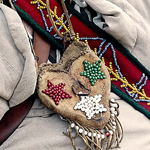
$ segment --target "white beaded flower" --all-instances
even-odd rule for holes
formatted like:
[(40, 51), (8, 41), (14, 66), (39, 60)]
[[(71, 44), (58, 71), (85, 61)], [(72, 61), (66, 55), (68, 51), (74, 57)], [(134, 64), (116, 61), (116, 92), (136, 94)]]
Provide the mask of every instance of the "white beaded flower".
[(103, 104), (98, 103), (102, 100), (101, 99), (102, 95), (100, 94), (98, 95), (93, 96), (95, 97), (84, 96), (80, 96), (81, 101), (75, 105), (74, 109), (76, 110), (80, 109), (81, 111), (85, 112), (87, 119), (91, 119), (94, 115), (100, 113), (108, 111), (106, 110), (108, 109), (104, 108)]

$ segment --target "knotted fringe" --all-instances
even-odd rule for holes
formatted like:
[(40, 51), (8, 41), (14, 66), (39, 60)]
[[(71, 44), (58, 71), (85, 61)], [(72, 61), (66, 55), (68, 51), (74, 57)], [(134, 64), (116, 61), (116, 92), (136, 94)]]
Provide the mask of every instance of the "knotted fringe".
[[(117, 117), (119, 114), (118, 105), (119, 107), (118, 103), (110, 100), (110, 114), (111, 112), (110, 118), (108, 122), (103, 129), (99, 130), (97, 130), (85, 127), (81, 125), (77, 122), (68, 120), (70, 124), (68, 128), (67, 133), (63, 132), (64, 134), (64, 135), (68, 136), (71, 140), (74, 150), (76, 150), (76, 146), (74, 140), (75, 138), (79, 137), (83, 140), (85, 144), (85, 149), (83, 150), (89, 150), (87, 149), (94, 150), (107, 150), (111, 148), (118, 148), (123, 137), (123, 129), (121, 124)], [(74, 128), (75, 134), (75, 136), (72, 131)]]

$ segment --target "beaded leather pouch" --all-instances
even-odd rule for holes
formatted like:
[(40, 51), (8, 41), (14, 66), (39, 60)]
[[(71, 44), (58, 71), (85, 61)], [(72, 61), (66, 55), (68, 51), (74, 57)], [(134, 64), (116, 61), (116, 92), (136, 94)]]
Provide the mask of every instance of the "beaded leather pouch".
[[(84, 141), (86, 146), (85, 149), (98, 150), (107, 149), (115, 147), (119, 147), (119, 143), (121, 142), (123, 135), (123, 130), (121, 125), (117, 117), (119, 114), (118, 107), (118, 103), (111, 99), (110, 101), (110, 77), (107, 69), (104, 64), (94, 52), (90, 48), (86, 43), (80, 42), (74, 40), (68, 47), (65, 51), (59, 63), (55, 64), (48, 64), (44, 63), (39, 66), (39, 72), (37, 90), (39, 97), (44, 104), (50, 109), (59, 114), (68, 120), (70, 124), (66, 133), (63, 133), (70, 138), (74, 149), (76, 149), (76, 146), (73, 140), (77, 137), (79, 137)], [(47, 2), (47, 8), (49, 5), (48, 0)], [(62, 6), (65, 7), (62, 0)], [(72, 134), (74, 130), (76, 135)], [(67, 14), (67, 12), (64, 13)]]

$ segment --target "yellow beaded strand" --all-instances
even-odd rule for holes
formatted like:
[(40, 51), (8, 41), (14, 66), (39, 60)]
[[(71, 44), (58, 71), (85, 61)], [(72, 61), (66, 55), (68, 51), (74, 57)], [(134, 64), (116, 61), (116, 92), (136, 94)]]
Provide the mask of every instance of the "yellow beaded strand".
[[(142, 91), (143, 92), (139, 92), (135, 85), (136, 84), (131, 84), (133, 85), (129, 84), (129, 83), (125, 77), (123, 77), (123, 80), (118, 73), (118, 70), (115, 70), (115, 72), (113, 71), (112, 62), (109, 62), (109, 67), (106, 66), (110, 74), (111, 74), (115, 77), (110, 79), (112, 80), (110, 81), (119, 81), (117, 80), (121, 81), (122, 85), (120, 85), (121, 88), (128, 87), (133, 90), (129, 92), (132, 94), (133, 93), (138, 93), (140, 95), (139, 99), (145, 99), (150, 100), (150, 97), (147, 97), (145, 92), (143, 88)], [(104, 57), (102, 57), (102, 61), (105, 63)], [(147, 105), (150, 105), (150, 103), (147, 103)]]

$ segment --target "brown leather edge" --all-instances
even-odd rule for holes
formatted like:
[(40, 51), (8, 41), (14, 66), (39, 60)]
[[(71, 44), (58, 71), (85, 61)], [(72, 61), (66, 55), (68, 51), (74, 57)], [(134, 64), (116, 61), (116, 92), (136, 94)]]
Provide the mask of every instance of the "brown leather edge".
[(35, 93), (32, 95), (26, 100), (20, 104), (11, 108), (7, 111), (3, 117), (0, 122), (0, 145), (2, 145), (10, 136), (17, 128), (21, 123), (24, 119), (28, 113), (34, 102), (36, 97), (37, 97), (37, 94)]

